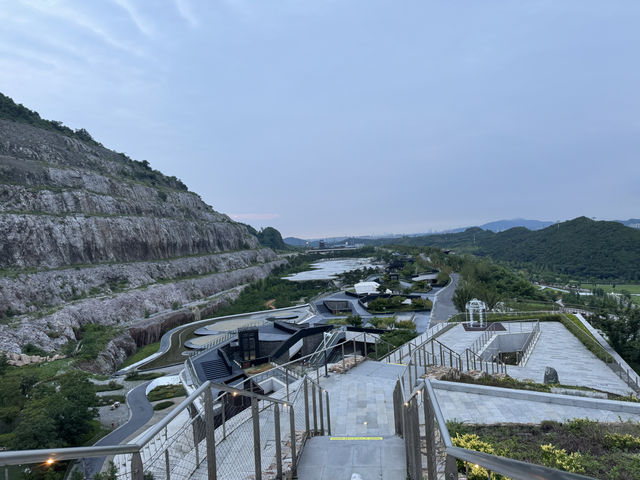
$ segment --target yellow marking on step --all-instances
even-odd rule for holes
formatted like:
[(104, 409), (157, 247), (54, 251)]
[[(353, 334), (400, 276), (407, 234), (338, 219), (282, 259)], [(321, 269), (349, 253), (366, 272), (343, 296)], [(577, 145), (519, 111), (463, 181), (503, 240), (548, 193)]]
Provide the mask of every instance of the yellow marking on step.
[(330, 440), (383, 440), (383, 437), (330, 437)]

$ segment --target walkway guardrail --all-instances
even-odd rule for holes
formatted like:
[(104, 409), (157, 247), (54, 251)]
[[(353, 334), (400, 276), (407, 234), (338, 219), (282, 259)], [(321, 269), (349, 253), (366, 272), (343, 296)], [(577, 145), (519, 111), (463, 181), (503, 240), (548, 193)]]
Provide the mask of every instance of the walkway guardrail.
[[(466, 365), (466, 371), (475, 370), (485, 371), (488, 375), (498, 373), (507, 374), (507, 367), (505, 363), (500, 360), (497, 356), (492, 356), (491, 360), (486, 360), (468, 347), (465, 351)], [(489, 373), (489, 366), (491, 371)]]
[(0, 466), (36, 464), (51, 464), (60, 461), (108, 456), (113, 458), (117, 479), (142, 480), (151, 473), (156, 480), (182, 480), (194, 477), (204, 477), (211, 479), (278, 478), (291, 477), (306, 439), (314, 435), (331, 434), (331, 421), (328, 393), (307, 377), (298, 380), (292, 387), (287, 401), (282, 390), (268, 396), (256, 391), (246, 390), (207, 381), (177, 406), (163, 419), (136, 439), (125, 445), (93, 447), (66, 448), (0, 452)]
[(411, 355), (411, 351), (418, 349), (435, 337), (456, 326), (458, 323), (453, 323), (441, 322), (431, 327), (419, 336), (412, 340), (393, 350), (387, 355), (379, 360), (389, 363), (403, 364)]
[(498, 330), (499, 326), (498, 323), (490, 323), (485, 331), (483, 332), (481, 336), (477, 338), (469, 349), (476, 354), (479, 354), (480, 352), (491, 339), (498, 334)]
[[(459, 476), (458, 461), (462, 466), (462, 470), (466, 475), (472, 470), (477, 473), (479, 469), (484, 469), (484, 474), (490, 479), (496, 474), (504, 475), (514, 480), (595, 480), (589, 477), (532, 464), (495, 455), (478, 452), (454, 446), (436, 396), (430, 381), (426, 378), (403, 388), (401, 381), (397, 381), (393, 394), (394, 421), (396, 434), (403, 438), (406, 451), (407, 479), (420, 480), (424, 478), (431, 480), (442, 478), (446, 480), (457, 480)], [(424, 426), (424, 436), (421, 435), (421, 426)]]

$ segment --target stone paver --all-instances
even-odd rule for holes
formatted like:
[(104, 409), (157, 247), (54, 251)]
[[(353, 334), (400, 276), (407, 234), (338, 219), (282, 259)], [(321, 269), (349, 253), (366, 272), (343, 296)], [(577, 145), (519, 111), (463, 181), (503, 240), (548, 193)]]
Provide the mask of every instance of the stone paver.
[(321, 385), (329, 392), (331, 404), (332, 430), (333, 435), (361, 436), (366, 435), (394, 435), (394, 427), (392, 392), (398, 377), (402, 375), (406, 368), (402, 366), (376, 362), (368, 360), (344, 374), (333, 374), (328, 378), (321, 377)]
[(640, 415), (636, 415), (597, 409), (555, 404), (493, 396), (464, 392), (458, 392), (439, 389), (435, 389), (440, 407), (446, 420), (454, 420), (462, 422), (481, 424), (506, 423), (539, 423), (544, 420), (566, 421), (575, 418), (587, 418), (600, 421), (613, 422), (631, 420), (636, 422), (640, 421)]
[(476, 340), (485, 333), (481, 331), (465, 331), (461, 324), (459, 324), (450, 330), (439, 336), (437, 340), (458, 353), (464, 358), (465, 349), (471, 347)]
[(299, 480), (353, 480), (351, 478), (395, 480), (406, 480), (405, 451), (403, 441), (398, 437), (385, 437), (381, 440), (332, 440), (332, 437), (314, 437), (307, 442), (298, 465), (297, 472)]
[(406, 367), (367, 360), (344, 374), (333, 374), (327, 378), (321, 378), (321, 385), (329, 392), (331, 403), (331, 421), (333, 437), (382, 437), (382, 440), (331, 440), (331, 437), (315, 437), (309, 440), (304, 449), (297, 470), (300, 480), (349, 480), (353, 478), (368, 479), (402, 480), (406, 479), (405, 453), (403, 441), (394, 435), (393, 401), (392, 394), (397, 378), (405, 371)]
[(508, 366), (508, 374), (514, 378), (523, 379), (527, 378), (542, 383), (546, 366), (551, 366), (557, 370), (560, 383), (570, 385), (580, 385), (620, 394), (626, 394), (630, 392), (630, 388), (602, 361), (594, 355), (573, 335), (560, 322), (541, 322), (541, 334), (528, 361), (524, 367)]

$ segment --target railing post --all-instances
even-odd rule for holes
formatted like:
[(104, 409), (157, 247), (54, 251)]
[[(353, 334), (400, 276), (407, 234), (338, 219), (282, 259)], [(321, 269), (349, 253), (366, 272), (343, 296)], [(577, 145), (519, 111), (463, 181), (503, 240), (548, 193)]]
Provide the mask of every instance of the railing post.
[(132, 454), (131, 461), (131, 480), (143, 480), (144, 478), (143, 465), (141, 456), (139, 450)]
[(276, 455), (277, 479), (282, 480), (282, 463), (281, 440), (281, 435), (280, 414), (279, 405), (277, 403), (273, 403), (274, 413), (275, 439)]
[(329, 393), (325, 390), (326, 409), (327, 425), (327, 433), (330, 437), (331, 435), (331, 429), (330, 410), (329, 397)]
[(290, 400), (289, 383), (289, 372), (288, 368), (285, 368), (285, 374), (286, 392), (286, 396), (288, 402)]
[(379, 340), (375, 339), (374, 346), (375, 350), (375, 354), (376, 360), (377, 361), (379, 360), (378, 351), (378, 341)]
[(323, 405), (322, 392), (323, 394), (322, 388), (318, 388), (318, 404), (319, 408), (320, 426), (320, 433), (323, 437), (324, 435), (324, 418)]
[(253, 426), (254, 459), (255, 480), (261, 480), (262, 478), (261, 453), (260, 436), (259, 414), (258, 401), (256, 397), (252, 397), (251, 403)]
[(425, 422), (425, 434), (427, 457), (427, 480), (436, 480), (436, 452), (435, 429), (435, 417), (433, 407), (426, 386), (423, 386), (423, 402)]
[(328, 373), (328, 366), (327, 351), (325, 348), (324, 353), (324, 369), (325, 375), (323, 376), (327, 377), (329, 376)]
[[(292, 472), (295, 471), (297, 457), (296, 446), (296, 438), (295, 419), (294, 408), (292, 404), (289, 404), (289, 410), (290, 432), (291, 453), (292, 463)], [(308, 435), (308, 425), (307, 427), (307, 437)]]
[(457, 467), (456, 458), (450, 455), (446, 455), (445, 464), (445, 480), (458, 480), (458, 472)]
[(309, 437), (310, 424), (309, 411), (308, 387), (308, 381), (306, 377), (305, 377), (303, 382), (304, 386), (304, 397), (305, 419), (305, 429), (307, 437)]
[[(216, 480), (216, 463), (215, 440), (215, 425), (213, 396), (210, 388), (207, 388), (204, 393), (204, 411), (205, 428), (206, 450), (207, 462), (208, 480)], [(167, 458), (167, 465), (168, 463), (168, 456)]]
[(367, 354), (367, 342), (366, 331), (364, 334), (364, 356), (366, 360)]
[(346, 366), (345, 355), (344, 344), (343, 342), (341, 346), (342, 352), (342, 359), (343, 373), (346, 373)]
[(165, 470), (166, 480), (170, 480), (170, 471), (171, 473), (170, 466), (170, 461), (168, 448), (166, 448), (164, 453), (165, 459)]
[(354, 366), (357, 366), (357, 361), (356, 346), (356, 342), (354, 337), (353, 342), (353, 346), (354, 362)]
[(394, 423), (395, 429), (395, 433), (402, 438), (403, 434), (402, 426), (403, 428), (402, 405), (402, 397), (400, 380), (397, 380), (392, 394), (393, 400)]
[(228, 394), (225, 392), (223, 396), (220, 397), (220, 400), (222, 412), (222, 423), (223, 439), (226, 439), (226, 407)]
[(414, 377), (416, 384), (418, 380), (418, 373), (417, 364), (419, 361), (419, 351), (414, 350), (414, 357), (416, 357), (414, 360)]
[(318, 430), (317, 423), (317, 414), (316, 393), (316, 387), (314, 383), (312, 383), (312, 399), (313, 421), (313, 427), (314, 435), (316, 434)]
[(409, 386), (407, 390), (410, 392), (413, 388), (413, 383), (412, 379), (411, 366), (412, 359), (413, 358), (409, 357), (409, 362), (407, 368), (408, 373), (409, 377)]

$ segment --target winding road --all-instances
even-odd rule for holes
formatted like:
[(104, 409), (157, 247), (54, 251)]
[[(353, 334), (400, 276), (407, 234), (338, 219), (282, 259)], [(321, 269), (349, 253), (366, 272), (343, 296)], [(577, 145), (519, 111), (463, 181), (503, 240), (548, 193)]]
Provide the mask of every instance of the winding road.
[[(94, 444), (94, 446), (106, 446), (119, 445), (132, 435), (149, 421), (153, 415), (153, 409), (146, 396), (146, 388), (150, 382), (145, 382), (133, 389), (128, 393), (126, 398), (127, 404), (130, 410), (130, 417), (127, 423), (122, 425), (112, 432), (104, 437)], [(85, 478), (92, 479), (96, 473), (100, 471), (105, 461), (106, 457), (81, 459), (80, 468), (85, 470)]]
[(434, 324), (445, 322), (452, 316), (458, 312), (453, 303), (453, 295), (457, 287), (459, 280), (459, 274), (455, 273), (451, 273), (451, 281), (446, 287), (439, 291), (431, 313), (431, 326), (436, 325)]

